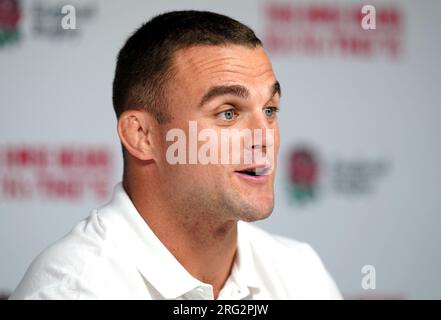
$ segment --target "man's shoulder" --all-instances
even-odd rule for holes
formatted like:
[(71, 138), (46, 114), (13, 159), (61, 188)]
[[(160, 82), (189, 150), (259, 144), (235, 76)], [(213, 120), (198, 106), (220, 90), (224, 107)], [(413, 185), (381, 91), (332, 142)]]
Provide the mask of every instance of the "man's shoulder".
[(242, 222), (240, 226), (241, 230), (246, 236), (247, 241), (254, 258), (254, 263), (258, 264), (261, 270), (265, 270), (265, 274), (270, 278), (273, 283), (279, 282), (289, 292), (288, 296), (292, 297), (310, 299), (340, 299), (341, 295), (334, 281), (316, 251), (307, 243), (282, 236), (273, 234), (253, 224)]
[(109, 254), (109, 245), (106, 235), (106, 228), (102, 223), (96, 209), (88, 217), (80, 222), (66, 235), (39, 254), (34, 260), (30, 266), (21, 282), (11, 297), (13, 299), (23, 299), (25, 298), (36, 299), (40, 298), (45, 299), (55, 298), (66, 299), (73, 299), (77, 298), (78, 286), (83, 284), (85, 275), (90, 273), (94, 270), (99, 273), (100, 265), (103, 257)]
[(95, 209), (87, 218), (79, 222), (69, 233), (42, 252), (34, 261), (37, 267), (41, 265), (45, 265), (49, 264), (58, 266), (64, 270), (68, 270), (77, 273), (81, 273), (86, 265), (90, 263), (91, 259), (98, 258), (103, 255), (108, 246), (106, 233), (106, 229), (102, 223), (100, 217)]

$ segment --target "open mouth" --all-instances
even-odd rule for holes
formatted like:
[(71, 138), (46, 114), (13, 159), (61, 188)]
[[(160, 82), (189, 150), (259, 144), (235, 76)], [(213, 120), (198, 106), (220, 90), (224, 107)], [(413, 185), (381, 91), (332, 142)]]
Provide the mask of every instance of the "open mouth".
[(270, 174), (271, 170), (272, 169), (268, 167), (265, 167), (261, 168), (252, 168), (236, 171), (236, 172), (250, 176), (264, 176)]

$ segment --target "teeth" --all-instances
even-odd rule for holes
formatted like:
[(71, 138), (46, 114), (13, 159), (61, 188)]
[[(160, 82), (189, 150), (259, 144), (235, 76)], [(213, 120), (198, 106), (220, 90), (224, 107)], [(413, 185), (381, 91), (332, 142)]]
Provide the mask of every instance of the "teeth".
[(256, 168), (254, 169), (248, 170), (244, 170), (241, 172), (255, 176), (267, 175), (270, 170), (270, 168)]
[(265, 168), (256, 168), (256, 175), (261, 176), (259, 175), (264, 175), (266, 173), (267, 169)]

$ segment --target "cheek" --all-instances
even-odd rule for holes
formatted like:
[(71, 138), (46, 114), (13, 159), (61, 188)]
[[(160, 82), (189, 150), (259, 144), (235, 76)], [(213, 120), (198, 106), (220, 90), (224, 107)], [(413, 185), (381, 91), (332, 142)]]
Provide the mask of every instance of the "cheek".
[(280, 140), (280, 136), (278, 126), (275, 130), (275, 138), (274, 136), (275, 142), (275, 153), (276, 153), (275, 155), (277, 156), (279, 149)]
[(226, 171), (227, 169), (223, 167), (225, 166), (219, 165), (206, 164), (208, 165), (197, 164), (199, 165), (189, 165), (188, 172), (185, 173), (189, 180), (191, 184), (200, 185), (204, 185), (206, 189), (219, 189), (219, 186), (224, 185), (227, 178)]
[(214, 166), (210, 165), (178, 165), (178, 167), (169, 172), (170, 183), (176, 186), (179, 185), (181, 190), (198, 190), (203, 193), (211, 193), (216, 192), (213, 190), (218, 190), (221, 186), (225, 184), (223, 175), (219, 171), (219, 169)]
[(196, 183), (199, 181), (209, 181), (213, 182), (217, 179), (221, 179), (220, 173), (221, 174), (222, 170), (215, 165), (209, 165), (198, 164), (192, 165), (186, 164), (188, 165), (177, 165), (174, 169), (180, 176), (184, 176), (188, 178), (191, 183), (193, 178), (193, 182)]

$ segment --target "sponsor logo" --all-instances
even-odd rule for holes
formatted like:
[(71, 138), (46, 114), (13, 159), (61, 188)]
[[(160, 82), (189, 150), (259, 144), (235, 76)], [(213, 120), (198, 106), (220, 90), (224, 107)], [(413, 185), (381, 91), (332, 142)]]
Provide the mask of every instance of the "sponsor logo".
[(334, 160), (332, 167), (331, 175), (332, 188), (336, 193), (348, 195), (363, 195), (373, 193), (376, 187), (377, 181), (387, 173), (389, 169), (389, 165), (387, 161), (383, 160), (361, 159), (350, 160), (342, 159)]
[(90, 196), (100, 201), (108, 198), (113, 186), (111, 179), (114, 171), (112, 152), (110, 148), (102, 146), (39, 146), (20, 145), (0, 147), (0, 199), (7, 200), (29, 200), (38, 199), (61, 200), (70, 200), (77, 201)]
[(264, 5), (263, 9), (264, 21), (263, 40), (266, 48), (273, 54), (288, 55), (295, 55), (367, 58), (379, 57), (396, 58), (403, 52), (403, 46), (404, 16), (401, 8), (393, 4), (389, 4), (382, 6), (368, 6), (348, 4), (326, 4), (306, 2), (302, 3), (290, 3), (274, 1)]
[(17, 0), (0, 0), (0, 48), (9, 44), (17, 43), (20, 39), (21, 35), (19, 25), (21, 19), (22, 13), (19, 1)]
[(317, 153), (311, 147), (305, 146), (296, 146), (291, 149), (288, 155), (287, 171), (289, 198), (294, 202), (300, 204), (313, 203), (320, 197), (327, 195), (338, 195), (348, 197), (352, 197), (356, 196), (361, 197), (375, 193), (382, 178), (386, 176), (390, 169), (391, 165), (386, 159), (373, 159), (361, 157), (346, 159), (338, 158), (332, 159), (320, 157), (320, 161)]
[(295, 148), (290, 154), (288, 162), (288, 176), (290, 183), (290, 195), (297, 202), (301, 204), (314, 200), (316, 196), (319, 170), (319, 166), (315, 154), (308, 147)]
[(94, 2), (89, 2), (81, 5), (76, 3), (70, 3), (68, 6), (62, 3), (56, 4), (43, 1), (34, 1), (32, 7), (32, 27), (34, 35), (42, 38), (53, 39), (72, 39), (78, 37), (82, 34), (82, 31), (89, 21), (96, 16), (96, 6)]

